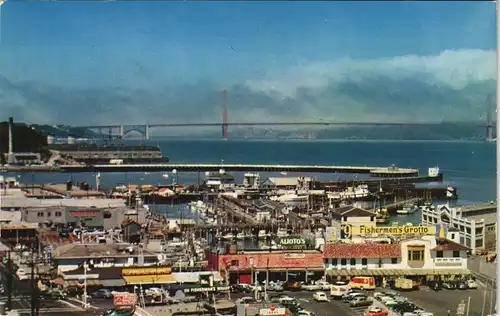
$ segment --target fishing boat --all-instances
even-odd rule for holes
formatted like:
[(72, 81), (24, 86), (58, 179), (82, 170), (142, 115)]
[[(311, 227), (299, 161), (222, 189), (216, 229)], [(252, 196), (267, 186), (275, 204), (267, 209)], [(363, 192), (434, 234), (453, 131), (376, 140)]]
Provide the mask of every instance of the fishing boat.
[(415, 205), (406, 205), (401, 209), (396, 211), (397, 214), (402, 215), (408, 215), (412, 214), (418, 210), (418, 207)]
[(278, 229), (277, 233), (277, 237), (280, 238), (287, 237), (288, 235), (288, 233), (286, 229), (282, 228)]
[(271, 234), (269, 233), (265, 230), (260, 230), (258, 234), (258, 238), (261, 239), (267, 239), (271, 238)]
[(229, 233), (225, 233), (227, 234), (223, 235), (222, 239), (225, 240), (233, 240), (235, 237), (233, 233), (231, 232)]
[(244, 240), (249, 238), (252, 237), (242, 232), (241, 232), (236, 235), (236, 239), (240, 240)]
[(376, 223), (379, 224), (388, 224), (390, 219), (389, 213), (388, 212), (386, 208), (380, 208), (375, 210), (376, 218)]

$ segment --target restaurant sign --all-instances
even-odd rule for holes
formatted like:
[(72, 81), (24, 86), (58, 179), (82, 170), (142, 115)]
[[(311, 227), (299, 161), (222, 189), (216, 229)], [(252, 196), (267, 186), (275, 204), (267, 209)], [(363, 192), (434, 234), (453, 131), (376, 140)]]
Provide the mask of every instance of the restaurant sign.
[(113, 297), (114, 305), (117, 310), (133, 310), (135, 306), (137, 303), (137, 296), (135, 293), (121, 292), (113, 292)]
[(304, 248), (306, 247), (306, 243), (305, 239), (299, 236), (291, 236), (289, 237), (284, 237), (280, 238), (279, 243), (280, 244), (285, 247), (289, 249), (298, 249)]
[(216, 287), (202, 287), (192, 288), (188, 288), (183, 291), (186, 293), (198, 293), (217, 292), (226, 292), (230, 290), (230, 287), (228, 286), (220, 286)]
[(263, 316), (268, 316), (281, 315), (285, 315), (286, 313), (286, 309), (284, 308), (277, 308), (273, 306), (269, 307), (271, 308), (264, 309), (260, 309), (260, 310), (259, 314)]
[(355, 226), (349, 224), (345, 224), (347, 225), (342, 225), (341, 232), (341, 239), (349, 239), (353, 236), (362, 235), (371, 235), (375, 234), (382, 235), (414, 235), (412, 234), (421, 235), (436, 235), (436, 226), (414, 226), (410, 225), (396, 226), (391, 226), (381, 227), (365, 225)]
[(146, 268), (124, 268), (122, 271), (122, 276), (135, 276), (154, 275), (162, 275), (171, 274), (171, 271), (172, 272), (170, 267), (148, 267)]

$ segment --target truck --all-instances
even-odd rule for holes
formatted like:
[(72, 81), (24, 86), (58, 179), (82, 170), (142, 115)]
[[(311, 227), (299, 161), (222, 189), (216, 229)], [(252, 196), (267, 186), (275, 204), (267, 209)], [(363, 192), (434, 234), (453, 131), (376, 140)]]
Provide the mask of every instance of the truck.
[(394, 283), (394, 287), (395, 289), (404, 290), (412, 290), (418, 288), (418, 283), (410, 279), (402, 278), (397, 278)]

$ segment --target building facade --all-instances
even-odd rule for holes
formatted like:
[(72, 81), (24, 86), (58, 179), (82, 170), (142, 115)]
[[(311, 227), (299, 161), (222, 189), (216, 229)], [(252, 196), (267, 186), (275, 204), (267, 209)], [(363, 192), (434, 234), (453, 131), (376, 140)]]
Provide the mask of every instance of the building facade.
[(459, 243), (471, 249), (491, 249), (495, 247), (496, 243), (496, 204), (487, 204), (483, 205), (476, 205), (456, 207), (452, 207), (448, 205), (441, 205), (434, 207), (423, 208), (421, 217), (422, 225), (432, 226), (441, 223), (448, 228), (453, 228), (457, 230), (460, 236)]
[(433, 236), (424, 236), (417, 239), (409, 239), (396, 244), (358, 243), (347, 243), (339, 242), (326, 244), (324, 253), (326, 274), (334, 279), (348, 279), (353, 276), (374, 276), (380, 284), (384, 279), (388, 280), (400, 277), (412, 278), (424, 283), (428, 280), (468, 275), (467, 264), (467, 248), (451, 240), (444, 238), (437, 238)]

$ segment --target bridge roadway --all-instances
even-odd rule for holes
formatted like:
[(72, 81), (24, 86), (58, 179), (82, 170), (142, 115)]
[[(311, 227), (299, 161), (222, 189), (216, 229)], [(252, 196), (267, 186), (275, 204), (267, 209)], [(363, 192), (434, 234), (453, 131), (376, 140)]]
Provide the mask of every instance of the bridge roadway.
[(371, 174), (375, 176), (400, 177), (411, 177), (418, 176), (418, 169), (377, 167), (361, 166), (349, 166), (305, 165), (275, 165), (253, 164), (172, 164), (131, 164), (111, 165), (107, 164), (89, 165), (61, 165), (53, 171), (68, 172), (132, 172), (136, 171), (147, 172), (177, 171), (186, 172), (218, 171), (222, 169), (226, 171), (250, 171), (273, 172), (301, 172), (324, 173), (344, 173)]
[[(121, 128), (124, 126), (141, 126), (150, 128), (153, 127), (193, 127), (197, 126), (201, 127), (216, 126), (434, 126), (439, 125), (443, 126), (464, 125), (464, 123), (456, 122), (332, 122), (328, 121), (310, 122), (306, 122), (301, 122), (226, 122), (228, 123), (220, 122), (209, 122), (205, 123), (201, 122), (185, 123), (172, 123), (150, 124), (120, 124), (77, 126), (73, 126), (76, 127), (91, 129), (116, 128)], [(487, 123), (477, 122), (472, 122), (467, 125), (482, 127), (487, 127)]]

